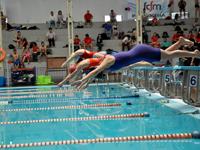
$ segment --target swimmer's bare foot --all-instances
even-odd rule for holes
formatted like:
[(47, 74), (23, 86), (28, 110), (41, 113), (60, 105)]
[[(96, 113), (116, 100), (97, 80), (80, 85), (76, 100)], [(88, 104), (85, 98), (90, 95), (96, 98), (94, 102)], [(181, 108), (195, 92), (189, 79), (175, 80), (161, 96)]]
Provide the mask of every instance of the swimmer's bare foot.
[(181, 46), (187, 45), (191, 47), (194, 45), (194, 42), (191, 41), (183, 37), (180, 37), (179, 40)]
[(196, 57), (200, 57), (200, 51), (199, 50), (195, 50), (194, 52)]

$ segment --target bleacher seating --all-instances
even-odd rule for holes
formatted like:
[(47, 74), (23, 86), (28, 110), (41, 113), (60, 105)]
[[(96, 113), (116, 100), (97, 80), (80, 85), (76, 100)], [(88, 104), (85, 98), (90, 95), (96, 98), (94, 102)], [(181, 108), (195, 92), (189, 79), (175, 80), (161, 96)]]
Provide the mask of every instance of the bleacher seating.
[[(68, 56), (68, 48), (63, 48), (63, 46), (67, 44), (67, 29), (55, 29), (56, 34), (57, 36), (56, 47), (52, 48), (53, 54), (52, 56)], [(40, 30), (23, 30), (21, 31), (23, 36), (27, 38), (28, 41), (36, 41), (39, 45), (41, 41), (46, 41), (45, 36), (48, 30), (48, 28), (47, 24), (31, 24), (40, 28)], [(98, 34), (103, 32), (103, 30), (102, 26), (103, 22), (94, 22), (92, 28), (74, 28), (74, 34), (78, 34), (81, 40), (85, 35), (87, 32), (95, 41)], [(146, 26), (146, 30), (150, 31), (149, 33), (148, 31), (149, 38), (149, 40), (153, 33), (154, 32), (158, 32), (161, 36), (163, 31), (167, 31), (171, 37), (175, 31), (174, 30), (174, 26), (170, 25), (169, 26), (165, 26), (161, 25), (162, 26)], [(9, 54), (9, 50), (7, 48), (9, 44), (14, 44), (13, 40), (15, 37), (16, 31), (3, 31), (3, 46)], [(104, 40), (104, 46), (103, 48), (104, 50), (109, 48), (112, 49), (119, 51), (121, 50), (121, 40)], [(132, 29), (136, 27), (136, 22), (134, 21), (125, 21), (127, 22), (122, 22), (118, 23), (118, 30), (120, 31), (129, 32), (127, 31), (132, 31)], [(186, 28), (189, 30), (192, 28), (192, 23), (195, 21), (192, 19), (188, 19), (190, 20), (185, 20), (185, 25), (182, 26), (182, 28)], [(166, 20), (160, 20), (161, 24), (163, 24), (170, 21)], [(74, 23), (74, 27), (76, 27), (78, 23)], [(187, 35), (188, 31), (185, 31)], [(160, 41), (162, 41), (162, 38), (160, 38)], [(96, 47), (93, 48), (96, 49)], [(29, 26), (31, 25), (26, 25)]]

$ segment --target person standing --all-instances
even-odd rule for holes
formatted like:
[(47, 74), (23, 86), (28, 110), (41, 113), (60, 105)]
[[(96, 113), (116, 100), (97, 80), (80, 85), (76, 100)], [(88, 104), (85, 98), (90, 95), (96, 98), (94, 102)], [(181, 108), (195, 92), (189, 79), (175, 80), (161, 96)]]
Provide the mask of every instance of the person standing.
[(88, 9), (85, 15), (84, 14), (85, 25), (89, 25), (88, 24), (91, 26), (92, 26), (92, 22), (93, 16)]
[(184, 14), (184, 18), (185, 18), (186, 12), (186, 6), (187, 4), (185, 0), (180, 0), (178, 4), (179, 9), (181, 18), (182, 16), (182, 12)]
[(49, 43), (49, 47), (55, 47), (55, 43), (56, 35), (54, 31), (53, 32), (52, 28), (49, 28), (49, 30), (46, 35), (47, 39)]
[(197, 21), (199, 15), (200, 18), (200, 9), (199, 0), (195, 0), (195, 18)]

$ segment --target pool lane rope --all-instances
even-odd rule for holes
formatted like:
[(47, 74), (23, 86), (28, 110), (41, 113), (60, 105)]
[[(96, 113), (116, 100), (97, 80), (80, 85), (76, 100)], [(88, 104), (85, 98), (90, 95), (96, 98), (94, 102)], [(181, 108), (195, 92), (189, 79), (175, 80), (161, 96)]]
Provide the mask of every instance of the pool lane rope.
[(103, 104), (92, 104), (82, 105), (76, 106), (78, 105), (65, 106), (49, 107), (32, 108), (27, 108), (11, 109), (3, 109), (1, 110), (0, 108), (0, 112), (15, 112), (30, 111), (39, 111), (54, 110), (58, 110), (73, 109), (84, 109), (99, 108), (106, 108), (115, 107), (119, 107), (122, 105), (119, 103), (103, 103), (105, 104), (101, 103)]
[(48, 146), (65, 145), (84, 144), (104, 143), (115, 143), (124, 142), (143, 141), (154, 141), (165, 140), (169, 140), (188, 139), (200, 139), (200, 132), (196, 131), (192, 132), (194, 133), (180, 133), (170, 134), (152, 135), (136, 136), (118, 137), (100, 138), (92, 139), (88, 139), (70, 140), (54, 141), (36, 142), (32, 143), (16, 144), (0, 145), (0, 148), (6, 149), (11, 148), (20, 148), (35, 147)]
[(149, 114), (145, 112), (146, 113), (130, 114), (114, 115), (98, 116), (86, 117), (70, 118), (56, 118), (50, 119), (34, 120), (17, 121), (1, 122), (0, 121), (0, 125), (7, 125), (26, 124), (41, 123), (62, 122), (69, 122), (84, 121), (101, 120), (112, 120), (125, 119), (140, 118), (147, 117), (151, 116)]

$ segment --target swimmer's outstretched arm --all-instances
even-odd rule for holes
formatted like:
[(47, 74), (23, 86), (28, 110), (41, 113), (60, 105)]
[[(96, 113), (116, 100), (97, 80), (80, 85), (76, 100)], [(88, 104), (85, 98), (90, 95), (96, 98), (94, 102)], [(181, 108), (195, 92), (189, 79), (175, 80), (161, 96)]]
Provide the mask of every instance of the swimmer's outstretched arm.
[(61, 65), (61, 67), (65, 67), (67, 65), (74, 59), (80, 56), (84, 53), (85, 50), (84, 49), (81, 49), (77, 50), (77, 51), (72, 53), (70, 57)]
[(114, 57), (110, 57), (108, 54), (106, 57), (99, 66), (84, 77), (80, 80), (78, 80), (74, 82), (71, 83), (72, 86), (76, 86), (78, 90), (82, 89), (87, 82), (88, 85), (89, 81), (90, 81), (101, 72), (113, 65), (115, 61)]
[(78, 78), (84, 68), (88, 67), (89, 63), (89, 62), (87, 59), (82, 61), (77, 65), (77, 67), (73, 73), (66, 75), (68, 76), (57, 85), (59, 86), (61, 86), (65, 83), (63, 82), (69, 81), (71, 81), (69, 80), (76, 78), (74, 79)]

